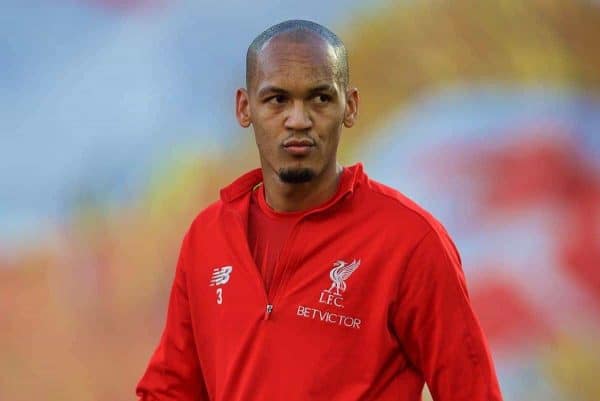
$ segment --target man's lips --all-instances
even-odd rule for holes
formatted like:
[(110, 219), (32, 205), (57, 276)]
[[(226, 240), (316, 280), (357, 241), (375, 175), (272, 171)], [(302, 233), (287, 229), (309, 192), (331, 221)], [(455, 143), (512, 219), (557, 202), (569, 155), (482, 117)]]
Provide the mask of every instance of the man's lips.
[(293, 155), (305, 155), (309, 153), (314, 146), (314, 142), (309, 139), (289, 139), (283, 142), (283, 146), (285, 150), (289, 153)]
[(314, 146), (314, 142), (307, 138), (303, 139), (297, 139), (291, 138), (285, 141), (284, 141), (283, 145), (284, 147), (295, 146)]

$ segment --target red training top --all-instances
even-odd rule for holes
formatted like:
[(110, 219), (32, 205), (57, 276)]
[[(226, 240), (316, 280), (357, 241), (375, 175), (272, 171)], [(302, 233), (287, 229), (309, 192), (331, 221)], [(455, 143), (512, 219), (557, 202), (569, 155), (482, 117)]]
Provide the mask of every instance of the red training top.
[(426, 211), (397, 191), (370, 179), (358, 164), (344, 169), (338, 191), (331, 201), (304, 214), (293, 226), (278, 260), (273, 282), (267, 292), (248, 245), (247, 227), (252, 189), (263, 180), (260, 168), (249, 172), (221, 191), (221, 199), (200, 212), (185, 235), (175, 273), (164, 332), (136, 391), (142, 401), (218, 401), (419, 401), (425, 381), (435, 401), (500, 401), (501, 395), (487, 343), (471, 306), (458, 252), (444, 227)]

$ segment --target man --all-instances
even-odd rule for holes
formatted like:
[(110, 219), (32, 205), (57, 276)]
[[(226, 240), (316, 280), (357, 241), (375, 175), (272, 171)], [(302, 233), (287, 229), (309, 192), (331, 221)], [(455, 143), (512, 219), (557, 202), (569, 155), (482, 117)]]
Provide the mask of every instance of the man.
[(220, 199), (199, 213), (184, 237), (174, 279), (164, 334), (136, 391), (141, 400), (252, 401), (419, 401), (425, 381), (435, 401), (500, 401), (501, 397), (488, 347), (469, 301), (459, 255), (443, 226), (427, 212), (395, 190), (369, 179), (360, 163), (343, 169), (335, 160), (342, 127), (352, 127), (358, 114), (358, 90), (349, 86), (346, 50), (336, 35), (316, 23), (294, 20), (275, 25), (258, 36), (248, 49), (246, 87), (236, 93), (236, 115), (242, 127), (253, 127), (262, 167), (248, 173), (220, 191)]

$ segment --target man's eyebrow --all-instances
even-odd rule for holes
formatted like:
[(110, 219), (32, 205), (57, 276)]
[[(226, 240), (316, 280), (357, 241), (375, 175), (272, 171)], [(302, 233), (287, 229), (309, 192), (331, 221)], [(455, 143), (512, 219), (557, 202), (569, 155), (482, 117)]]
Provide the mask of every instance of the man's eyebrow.
[(285, 94), (289, 93), (285, 90), (276, 86), (270, 85), (260, 89), (258, 92), (258, 97), (261, 97), (267, 94), (272, 93), (283, 94)]
[(335, 89), (333, 85), (329, 84), (321, 84), (323, 85), (319, 85), (310, 89), (310, 93), (323, 92), (335, 92)]
[[(262, 88), (258, 91), (258, 97), (263, 97), (268, 94), (288, 94), (289, 92), (282, 88), (273, 85), (269, 85)], [(335, 87), (331, 84), (324, 84), (318, 85), (310, 89), (309, 92), (311, 94), (322, 92), (335, 92)]]

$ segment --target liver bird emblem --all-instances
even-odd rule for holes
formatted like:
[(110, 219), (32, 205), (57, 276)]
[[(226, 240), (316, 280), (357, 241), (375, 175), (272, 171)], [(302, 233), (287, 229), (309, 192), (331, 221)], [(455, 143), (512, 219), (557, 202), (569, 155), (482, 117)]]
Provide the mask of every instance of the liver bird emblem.
[(359, 266), (361, 261), (354, 260), (350, 263), (339, 260), (334, 263), (334, 266), (330, 272), (330, 277), (332, 281), (331, 287), (325, 291), (329, 293), (335, 291), (335, 295), (341, 296), (341, 293), (345, 291), (347, 286), (345, 280), (347, 280), (350, 276)]

